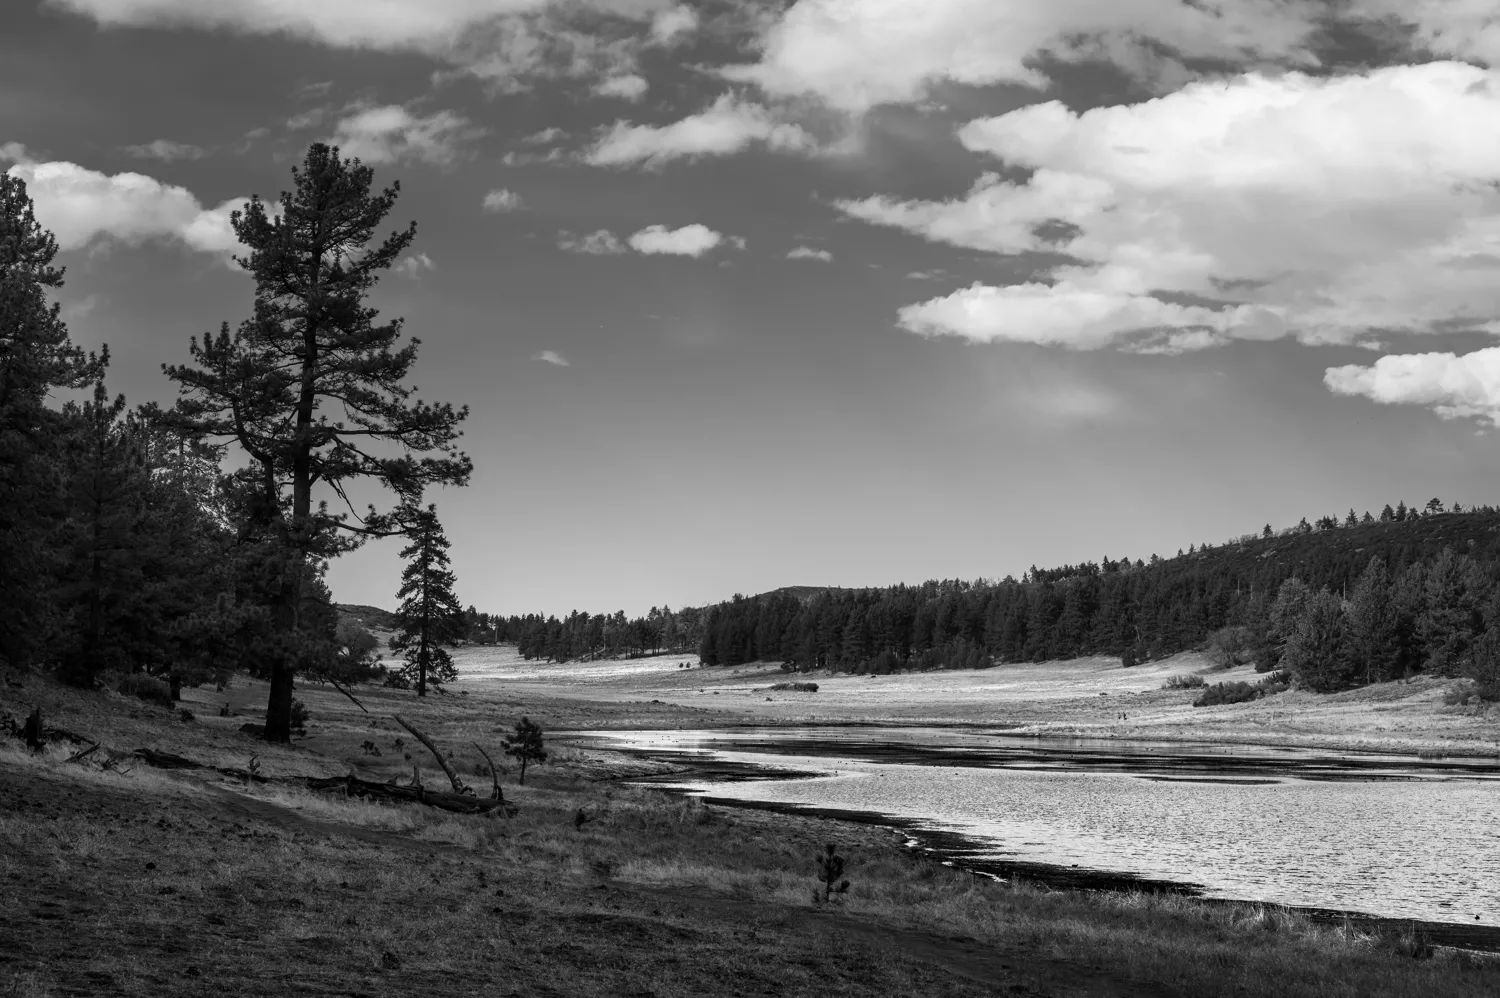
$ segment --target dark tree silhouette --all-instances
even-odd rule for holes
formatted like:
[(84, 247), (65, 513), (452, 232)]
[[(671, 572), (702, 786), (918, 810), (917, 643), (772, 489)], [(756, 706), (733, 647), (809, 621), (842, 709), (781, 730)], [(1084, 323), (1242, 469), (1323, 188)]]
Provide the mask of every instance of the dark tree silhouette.
[(504, 752), (518, 760), (521, 766), (519, 781), (523, 786), (528, 762), (544, 763), (548, 756), (544, 746), (542, 729), (528, 718), (523, 716), (516, 726), (514, 734), (506, 736), (502, 742)]
[[(265, 736), (269, 742), (288, 742), (303, 591), (320, 561), (356, 547), (364, 538), (399, 532), (400, 526), (389, 513), (356, 513), (346, 489), (360, 480), (377, 482), (409, 504), (432, 484), (466, 485), (472, 464), (455, 446), (466, 410), (415, 399), (408, 381), (420, 341), (399, 344), (402, 320), (381, 321), (365, 301), (382, 273), (393, 265), (415, 236), (415, 223), (376, 242), (376, 232), (395, 205), (399, 184), (373, 194), (373, 170), (320, 142), (309, 149), (301, 167), (293, 169), (294, 189), (281, 195), (279, 215), (258, 196), (230, 219), (247, 255), (235, 259), (255, 280), (254, 315), (231, 334), (227, 326), (190, 344), (192, 364), (163, 368), (179, 386), (178, 421), (185, 429), (212, 440), (236, 442), (250, 461), (239, 479), (244, 506), (242, 535), (264, 538), (272, 627), (279, 641), (268, 646), (270, 688)], [(336, 513), (314, 497), (315, 489), (341, 501), (348, 511)]]
[(400, 555), (407, 560), (398, 597), (402, 601), (397, 612), (398, 632), (391, 642), (392, 649), (404, 653), (406, 664), (399, 674), (404, 685), (415, 685), (418, 696), (425, 696), (429, 684), (438, 687), (457, 678), (457, 671), (446, 649), (464, 636), (463, 609), (453, 591), (455, 580), (447, 553), (450, 547), (437, 516), (435, 505), (424, 508), (410, 508), (401, 512), (409, 542)]

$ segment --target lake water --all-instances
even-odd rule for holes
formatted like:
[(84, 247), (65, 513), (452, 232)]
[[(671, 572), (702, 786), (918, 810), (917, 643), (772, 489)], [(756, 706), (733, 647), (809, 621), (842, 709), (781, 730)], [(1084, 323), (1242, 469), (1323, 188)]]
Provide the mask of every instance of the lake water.
[(677, 760), (700, 771), (653, 783), (693, 794), (757, 805), (873, 813), (911, 831), (913, 843), (936, 844), (961, 865), (999, 870), (1032, 864), (1184, 886), (1210, 896), (1478, 926), (1500, 926), (1500, 769), (1494, 760), (1438, 760), (1222, 745), (1023, 738), (996, 733), (911, 728), (770, 728), (711, 731), (598, 732), (575, 737), (606, 747)]

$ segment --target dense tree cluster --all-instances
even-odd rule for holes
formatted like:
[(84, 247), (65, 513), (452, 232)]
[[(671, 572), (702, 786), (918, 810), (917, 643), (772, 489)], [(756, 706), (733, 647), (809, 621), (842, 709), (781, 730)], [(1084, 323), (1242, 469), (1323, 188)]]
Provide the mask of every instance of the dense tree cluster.
[[(62, 285), (54, 238), (37, 224), (23, 181), (0, 174), (0, 662), (57, 666), (69, 681), (92, 686), (116, 672), (148, 671), (190, 683), (241, 668), (272, 681), (265, 737), (284, 742), (293, 728), (293, 677), (360, 679), (369, 674), (374, 655), (367, 632), (340, 624), (323, 579), (327, 561), (369, 537), (405, 533), (408, 524), (392, 513), (356, 514), (347, 497), (352, 484), (371, 481), (396, 493), (399, 509), (411, 509), (429, 484), (464, 484), (471, 466), (453, 446), (464, 411), (414, 399), (407, 383), (418, 341), (400, 343), (401, 321), (378, 322), (365, 296), (413, 237), (411, 227), (371, 243), (398, 190), (372, 193), (373, 171), (315, 143), (273, 215), (258, 197), (231, 221), (247, 255), (236, 260), (256, 283), (252, 318), (191, 343), (191, 364), (163, 367), (180, 392), (170, 411), (150, 405), (131, 410), (104, 388), (109, 355), (86, 356), (72, 344), (49, 293)], [(58, 406), (56, 395), (92, 387), (92, 396)], [(346, 514), (329, 510), (328, 499), (346, 504)]]
[(629, 619), (622, 610), (611, 614), (592, 614), (576, 610), (563, 619), (533, 615), (493, 618), (497, 640), (514, 641), (524, 658), (552, 661), (640, 656), (662, 652), (689, 652), (697, 648), (701, 640), (704, 612), (696, 607), (674, 611), (665, 606), (651, 608), (645, 616)]
[[(1480, 611), (1491, 591), (1477, 582), (1500, 576), (1500, 514), (1491, 509), (1453, 513), (1434, 503), (1424, 515), (1368, 521), (1244, 536), (1224, 545), (1196, 547), (1172, 559), (1112, 560), (1028, 571), (1021, 580), (938, 581), (876, 589), (818, 590), (808, 595), (787, 591), (734, 599), (709, 608), (699, 652), (704, 665), (778, 660), (795, 669), (823, 668), (881, 673), (905, 669), (961, 668), (1099, 654), (1120, 656), (1127, 665), (1207, 645), (1223, 654), (1255, 659), (1268, 668), (1279, 664), (1289, 635), (1299, 632), (1290, 663), (1311, 687), (1328, 686), (1297, 663), (1321, 657), (1333, 599), (1342, 618), (1370, 614), (1372, 558), (1387, 575), (1392, 591), (1423, 590), (1425, 603), (1405, 603), (1394, 627), (1404, 643), (1396, 658), (1358, 667), (1362, 682), (1420, 670), (1454, 671), (1486, 619)], [(1306, 623), (1281, 600), (1283, 584), (1294, 577), (1307, 591), (1314, 610)], [(1364, 629), (1354, 641), (1372, 641)]]

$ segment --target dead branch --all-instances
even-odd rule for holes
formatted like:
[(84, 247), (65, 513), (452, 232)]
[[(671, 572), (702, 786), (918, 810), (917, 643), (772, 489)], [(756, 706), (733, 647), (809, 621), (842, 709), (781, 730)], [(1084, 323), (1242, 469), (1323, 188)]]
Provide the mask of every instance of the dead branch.
[(485, 759), (489, 767), (492, 776), (493, 786), (491, 799), (500, 801), (504, 801), (503, 794), (498, 777), (499, 771), (485, 750), (477, 743), (472, 743), (475, 747)]
[(512, 818), (520, 810), (514, 805), (496, 800), (481, 800), (470, 794), (428, 791), (421, 788), (368, 781), (351, 776), (307, 779), (306, 786), (314, 791), (341, 790), (350, 796), (391, 802), (418, 803), (459, 814), (486, 814), (498, 812)]
[(395, 720), (423, 744), (436, 758), (440, 767), (448, 777), (455, 793), (474, 796), (474, 792), (464, 784), (448, 761), (443, 755), (434, 742), (399, 715), (392, 715)]
[(94, 752), (100, 747), (100, 743), (96, 743), (91, 746), (75, 753), (65, 760), (69, 763), (79, 762), (87, 757)]
[(325, 677), (331, 685), (349, 699), (365, 713), (370, 712), (354, 697), (352, 693), (339, 684), (339, 682), (331, 677)]

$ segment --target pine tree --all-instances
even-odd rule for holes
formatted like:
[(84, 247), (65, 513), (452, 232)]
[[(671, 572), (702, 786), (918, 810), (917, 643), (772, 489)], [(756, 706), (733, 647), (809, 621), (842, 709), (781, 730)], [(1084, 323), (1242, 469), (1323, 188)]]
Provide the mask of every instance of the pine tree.
[(62, 418), (46, 404), (54, 390), (81, 388), (101, 376), (105, 361), (86, 355), (71, 343), (57, 304), (48, 302), (48, 293), (63, 286), (63, 269), (51, 266), (58, 250), (54, 237), (37, 223), (24, 181), (0, 171), (0, 659), (21, 666), (43, 655), (59, 626), (49, 585), (57, 554), (47, 536), (64, 515), (55, 462), (66, 429)]
[(503, 751), (518, 760), (521, 766), (519, 781), (523, 786), (527, 765), (531, 762), (544, 763), (548, 757), (544, 746), (542, 729), (528, 718), (523, 716), (516, 726), (514, 734), (506, 736), (502, 741)]
[(1359, 520), (1355, 512), (1351, 507), (1348, 512), (1343, 525), (1346, 527), (1353, 527), (1358, 525)]
[[(258, 196), (230, 218), (247, 255), (236, 260), (256, 281), (254, 316), (231, 335), (227, 326), (190, 344), (192, 364), (163, 367), (181, 391), (175, 417), (183, 429), (209, 439), (236, 442), (250, 461), (238, 478), (244, 504), (242, 533), (263, 538), (272, 625), (279, 639), (267, 657), (270, 682), (265, 738), (271, 742), (289, 742), (292, 690), (304, 632), (297, 612), (319, 561), (351, 549), (368, 537), (400, 532), (391, 514), (356, 514), (347, 494), (350, 484), (370, 479), (394, 491), (401, 502), (413, 502), (429, 484), (466, 484), (472, 464), (454, 445), (467, 410), (413, 399), (408, 383), (419, 340), (400, 345), (401, 319), (380, 323), (366, 300), (378, 280), (415, 238), (415, 224), (371, 243), (396, 200), (399, 184), (372, 194), (373, 170), (321, 143), (311, 146), (300, 169), (293, 168), (294, 190), (281, 194), (279, 217)], [(314, 496), (314, 487), (347, 506), (348, 513), (335, 513)]]
[(1395, 512), (1389, 504), (1386, 504), (1382, 510), (1379, 518), (1380, 522), (1387, 523), (1395, 520)]
[(1366, 685), (1394, 678), (1396, 653), (1395, 619), (1392, 612), (1389, 576), (1380, 558), (1373, 557), (1357, 581), (1351, 594), (1348, 608), (1351, 660)]
[(435, 506), (429, 505), (426, 509), (410, 508), (400, 513), (407, 524), (408, 546), (401, 551), (401, 557), (408, 560), (398, 595), (401, 603), (397, 612), (398, 632), (391, 642), (392, 649), (404, 653), (406, 664), (399, 673), (408, 685), (415, 685), (418, 696), (425, 696), (429, 684), (438, 687), (457, 678), (457, 671), (446, 648), (463, 637), (463, 610), (453, 590), (456, 579), (447, 553), (450, 547), (436, 514)]

